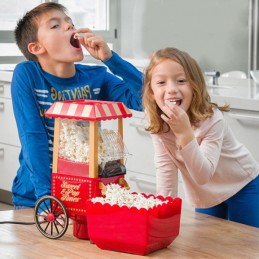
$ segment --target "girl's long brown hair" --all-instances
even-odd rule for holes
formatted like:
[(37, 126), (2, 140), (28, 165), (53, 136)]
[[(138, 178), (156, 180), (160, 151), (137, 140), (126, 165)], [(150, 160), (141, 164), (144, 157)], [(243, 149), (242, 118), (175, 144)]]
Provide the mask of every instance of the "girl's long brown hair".
[(165, 123), (161, 118), (162, 111), (158, 106), (153, 96), (153, 92), (151, 86), (151, 82), (152, 74), (154, 67), (166, 59), (172, 60), (180, 64), (183, 68), (186, 75), (186, 79), (190, 84), (193, 89), (193, 96), (191, 104), (188, 113), (191, 124), (197, 127), (200, 122), (213, 115), (213, 108), (217, 108), (222, 111), (229, 111), (229, 105), (219, 106), (216, 104), (211, 102), (202, 70), (198, 64), (188, 53), (179, 50), (175, 48), (164, 48), (166, 49), (161, 49), (153, 53), (149, 64), (145, 70), (143, 93), (143, 107), (148, 117), (149, 125), (146, 130), (154, 134), (163, 132), (164, 130), (168, 131), (170, 129), (168, 127), (164, 127)]

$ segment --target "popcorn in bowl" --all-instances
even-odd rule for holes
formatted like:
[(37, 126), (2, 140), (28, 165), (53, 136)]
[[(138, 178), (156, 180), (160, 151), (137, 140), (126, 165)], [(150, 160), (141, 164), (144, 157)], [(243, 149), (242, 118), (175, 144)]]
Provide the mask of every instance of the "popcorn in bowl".
[(118, 184), (109, 184), (107, 185), (106, 186), (106, 190), (105, 197), (95, 197), (90, 200), (94, 203), (98, 202), (102, 204), (118, 205), (120, 207), (125, 206), (129, 208), (134, 207), (138, 209), (144, 208), (145, 209), (153, 208), (156, 206), (161, 205), (165, 203), (168, 203), (168, 200), (161, 201), (163, 200), (153, 197), (155, 196), (150, 196), (148, 197), (143, 194), (139, 193), (131, 193), (129, 189), (123, 188)]
[(180, 221), (182, 200), (177, 198), (149, 195), (142, 193), (131, 193), (127, 190), (123, 189), (115, 184), (109, 184), (107, 188), (105, 197), (93, 198), (87, 202), (87, 211), (88, 231), (90, 239), (93, 242), (101, 249), (125, 252), (134, 254), (145, 255), (156, 250), (164, 248), (171, 244), (178, 235), (180, 228)]

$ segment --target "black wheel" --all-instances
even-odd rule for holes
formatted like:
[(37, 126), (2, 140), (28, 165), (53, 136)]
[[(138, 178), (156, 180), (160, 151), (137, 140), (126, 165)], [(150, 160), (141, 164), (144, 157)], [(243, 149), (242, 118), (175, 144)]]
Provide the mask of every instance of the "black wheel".
[(57, 199), (56, 197), (50, 196), (45, 196), (43, 197), (37, 201), (35, 208), (35, 222), (38, 229), (45, 237), (52, 239), (56, 239), (62, 237), (65, 233), (68, 227), (69, 221), (68, 215), (65, 207), (62, 202)]

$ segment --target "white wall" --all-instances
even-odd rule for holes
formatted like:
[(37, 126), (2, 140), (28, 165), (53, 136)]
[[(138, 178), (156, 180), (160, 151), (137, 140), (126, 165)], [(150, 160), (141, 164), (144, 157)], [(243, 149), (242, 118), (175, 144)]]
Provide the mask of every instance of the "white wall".
[(237, 70), (248, 71), (248, 26), (249, 0), (149, 0), (121, 0), (121, 55), (125, 57), (136, 58), (147, 58), (152, 51), (169, 46), (175, 47), (188, 52), (199, 62), (204, 70), (210, 70), (219, 69), (221, 73), (233, 70)]

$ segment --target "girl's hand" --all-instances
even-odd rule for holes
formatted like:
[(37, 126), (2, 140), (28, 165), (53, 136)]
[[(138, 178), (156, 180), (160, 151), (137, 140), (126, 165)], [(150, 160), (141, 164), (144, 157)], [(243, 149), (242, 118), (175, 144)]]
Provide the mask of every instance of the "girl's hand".
[(104, 61), (108, 60), (112, 55), (112, 53), (106, 41), (99, 35), (94, 34), (90, 29), (86, 28), (78, 29), (74, 32), (79, 34), (78, 41), (79, 39), (80, 44), (84, 46), (87, 50), (94, 58), (99, 60)]
[(183, 109), (176, 105), (175, 105), (171, 107), (167, 106), (164, 106), (163, 109), (164, 114), (161, 115), (161, 117), (169, 126), (174, 133), (177, 139), (178, 145), (181, 147), (183, 147), (195, 138), (191, 124), (189, 118), (187, 114)]

